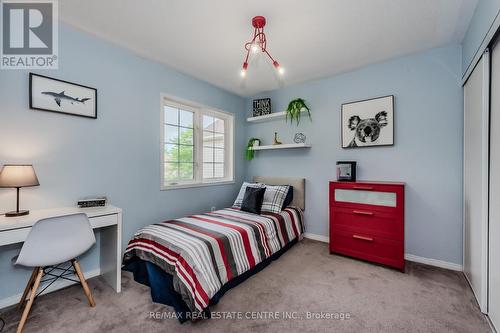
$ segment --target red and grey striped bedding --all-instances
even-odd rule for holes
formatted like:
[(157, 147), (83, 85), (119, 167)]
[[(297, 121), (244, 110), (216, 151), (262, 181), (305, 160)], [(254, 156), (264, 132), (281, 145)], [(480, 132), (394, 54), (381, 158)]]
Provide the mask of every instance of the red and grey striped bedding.
[(294, 239), (300, 238), (303, 231), (303, 213), (299, 208), (288, 207), (279, 214), (267, 213), (260, 215), (248, 213), (232, 208), (224, 209), (201, 215), (195, 215), (147, 226), (139, 230), (130, 241), (124, 256), (124, 262), (137, 258), (154, 263), (173, 276), (175, 290), (180, 294), (191, 311), (202, 311), (208, 307), (210, 300), (226, 282), (250, 269), (281, 249)]

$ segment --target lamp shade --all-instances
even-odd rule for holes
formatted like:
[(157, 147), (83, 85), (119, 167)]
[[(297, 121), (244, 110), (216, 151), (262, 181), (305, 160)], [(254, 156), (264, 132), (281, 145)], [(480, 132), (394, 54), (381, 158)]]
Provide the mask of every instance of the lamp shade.
[(32, 165), (17, 165), (5, 164), (0, 171), (0, 187), (5, 188), (14, 188), (23, 187), (38, 186), (39, 182), (34, 169)]

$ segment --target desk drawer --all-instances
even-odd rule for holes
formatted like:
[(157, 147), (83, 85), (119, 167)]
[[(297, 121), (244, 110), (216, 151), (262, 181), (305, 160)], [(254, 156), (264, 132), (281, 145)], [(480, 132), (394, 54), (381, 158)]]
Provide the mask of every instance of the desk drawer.
[(109, 226), (118, 224), (118, 218), (117, 214), (110, 214), (112, 215), (107, 215), (89, 218), (90, 223), (93, 229)]
[(31, 227), (25, 227), (27, 228), (23, 228), (8, 230), (0, 232), (0, 246), (2, 246), (10, 244), (20, 243), (24, 242), (31, 229)]
[(404, 267), (403, 248), (404, 246), (402, 241), (391, 240), (380, 237), (362, 233), (349, 231), (341, 229), (336, 229), (331, 231), (332, 242), (330, 244), (330, 251), (337, 253), (355, 257), (388, 265), (402, 269)]
[[(0, 246), (11, 244), (20, 243), (25, 241), (32, 227), (26, 227), (22, 228), (7, 230), (0, 232)], [(88, 218), (93, 229), (100, 228), (108, 226), (117, 225), (118, 221), (118, 214), (107, 215)]]
[(403, 223), (398, 215), (374, 210), (351, 209), (343, 208), (331, 208), (330, 215), (332, 219), (332, 226), (334, 229), (339, 227), (345, 229), (356, 231), (359, 231), (373, 235), (395, 240), (404, 240), (403, 227)]

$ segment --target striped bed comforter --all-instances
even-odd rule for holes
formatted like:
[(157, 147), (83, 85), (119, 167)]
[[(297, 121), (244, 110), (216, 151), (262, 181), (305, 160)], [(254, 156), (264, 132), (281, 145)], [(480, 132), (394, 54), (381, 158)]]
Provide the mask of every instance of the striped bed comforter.
[(211, 299), (228, 281), (252, 268), (281, 249), (287, 244), (303, 234), (303, 212), (298, 208), (288, 207), (279, 214), (265, 213), (258, 215), (231, 208), (224, 209), (201, 215), (195, 215), (147, 226), (139, 230), (130, 241), (124, 255), (124, 263), (136, 258), (154, 263), (173, 276), (174, 288), (181, 296), (192, 312), (200, 312), (207, 308)]

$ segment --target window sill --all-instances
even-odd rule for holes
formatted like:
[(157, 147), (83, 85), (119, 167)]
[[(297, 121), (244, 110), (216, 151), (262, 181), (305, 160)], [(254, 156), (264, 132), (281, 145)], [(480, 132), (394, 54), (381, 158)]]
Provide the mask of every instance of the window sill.
[(222, 181), (206, 183), (202, 183), (182, 184), (166, 186), (165, 185), (161, 186), (161, 191), (168, 190), (183, 189), (190, 188), (203, 187), (224, 185), (235, 184), (235, 180), (222, 180)]

